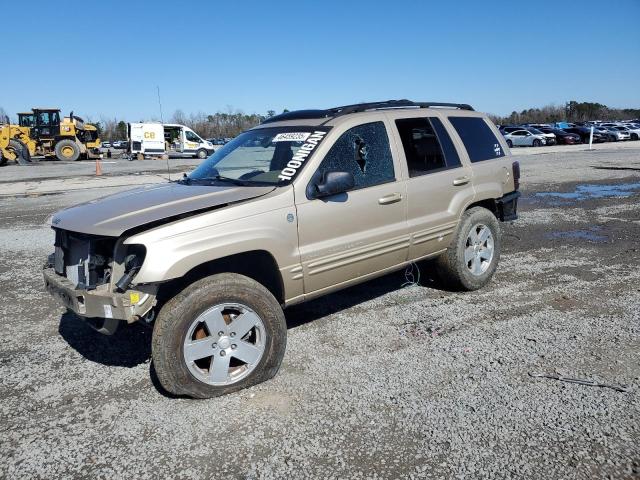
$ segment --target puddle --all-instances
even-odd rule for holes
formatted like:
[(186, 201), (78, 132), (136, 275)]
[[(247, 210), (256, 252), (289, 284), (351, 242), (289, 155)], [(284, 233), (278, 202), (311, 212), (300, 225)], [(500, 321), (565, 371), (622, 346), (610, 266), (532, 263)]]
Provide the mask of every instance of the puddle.
[(633, 183), (610, 185), (582, 184), (577, 186), (574, 192), (542, 192), (534, 193), (535, 197), (543, 197), (568, 200), (583, 200), (609, 198), (624, 198), (632, 196), (640, 190), (640, 182), (638, 183)]
[(608, 237), (600, 232), (601, 228), (597, 227), (589, 229), (585, 229), (551, 232), (545, 235), (546, 238), (557, 239), (584, 240), (597, 243), (602, 243), (607, 241)]

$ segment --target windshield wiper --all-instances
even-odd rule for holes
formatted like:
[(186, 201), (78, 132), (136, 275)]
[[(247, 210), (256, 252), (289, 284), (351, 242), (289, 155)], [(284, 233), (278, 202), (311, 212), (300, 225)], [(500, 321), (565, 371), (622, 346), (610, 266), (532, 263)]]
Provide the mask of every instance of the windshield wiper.
[(240, 186), (246, 186), (251, 183), (247, 181), (239, 179), (223, 176), (218, 174), (213, 177), (202, 179), (205, 180), (210, 180), (210, 179), (231, 183)]
[(230, 183), (234, 185), (241, 186), (256, 186), (260, 185), (267, 186), (274, 186), (268, 182), (261, 182), (246, 180), (239, 179), (220, 175), (215, 175), (210, 177), (194, 178), (184, 175), (182, 179), (178, 180), (176, 182), (186, 185), (208, 183), (215, 181), (225, 182)]

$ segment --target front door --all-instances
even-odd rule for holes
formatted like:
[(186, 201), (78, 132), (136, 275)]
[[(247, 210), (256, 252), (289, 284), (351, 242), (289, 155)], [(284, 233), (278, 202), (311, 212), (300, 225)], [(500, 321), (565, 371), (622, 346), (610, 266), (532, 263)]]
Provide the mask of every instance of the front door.
[(409, 240), (406, 219), (406, 199), (405, 186), (391, 152), (388, 133), (383, 121), (357, 125), (342, 134), (327, 153), (314, 175), (311, 184), (318, 181), (324, 173), (332, 171), (348, 171), (355, 177), (355, 187), (349, 192), (319, 199), (296, 199), (298, 216), (299, 244), (304, 276), (305, 292), (310, 293), (332, 288), (351, 280), (390, 268), (406, 261)]

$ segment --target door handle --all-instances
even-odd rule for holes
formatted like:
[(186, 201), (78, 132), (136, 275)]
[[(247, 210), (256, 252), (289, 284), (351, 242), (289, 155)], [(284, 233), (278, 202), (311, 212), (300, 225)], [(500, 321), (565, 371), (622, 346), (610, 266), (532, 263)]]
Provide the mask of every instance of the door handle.
[(469, 183), (470, 179), (468, 176), (462, 176), (464, 177), (459, 177), (453, 180), (453, 185), (456, 186), (460, 186), (465, 185)]
[(393, 194), (386, 195), (378, 199), (378, 203), (381, 205), (385, 205), (394, 203), (398, 202), (402, 200), (402, 196), (401, 193), (391, 193)]

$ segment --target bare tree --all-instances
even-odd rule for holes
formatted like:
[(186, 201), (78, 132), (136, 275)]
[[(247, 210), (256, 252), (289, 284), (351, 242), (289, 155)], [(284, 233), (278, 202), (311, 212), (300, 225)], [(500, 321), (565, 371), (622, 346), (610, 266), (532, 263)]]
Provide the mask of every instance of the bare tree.
[(0, 106), (0, 124), (3, 123), (8, 122), (6, 123), (11, 123), (8, 115), (4, 108)]

